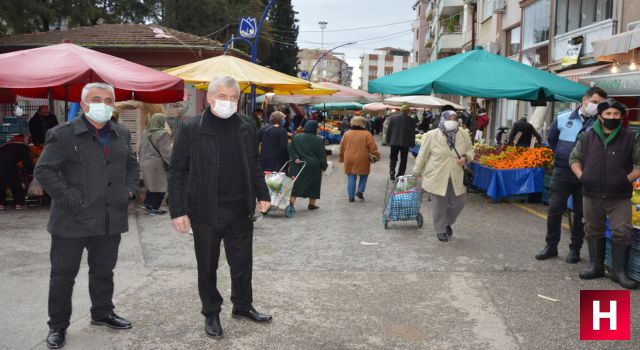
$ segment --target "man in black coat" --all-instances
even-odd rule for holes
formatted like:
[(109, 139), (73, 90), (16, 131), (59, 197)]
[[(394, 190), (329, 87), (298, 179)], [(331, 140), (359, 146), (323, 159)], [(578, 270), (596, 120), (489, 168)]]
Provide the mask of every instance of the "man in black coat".
[[(401, 176), (405, 174), (409, 149), (415, 145), (415, 138), (416, 120), (409, 115), (410, 109), (408, 105), (403, 105), (401, 108), (401, 113), (391, 116), (386, 135), (386, 143), (391, 146), (390, 161), (390, 180), (395, 180), (396, 176)], [(400, 154), (400, 165), (396, 174), (396, 167), (398, 158), (398, 154)]]
[(48, 229), (52, 236), (49, 302), (49, 333), (46, 344), (51, 348), (59, 348), (65, 345), (65, 337), (72, 310), (71, 302), (74, 282), (79, 269), (83, 251), (87, 248), (89, 271), (89, 291), (92, 303), (91, 312), (91, 324), (107, 326), (114, 329), (128, 329), (132, 327), (129, 321), (115, 314), (112, 300), (114, 288), (113, 273), (116, 264), (121, 234), (128, 231), (128, 203), (136, 197), (139, 168), (130, 146), (130, 134), (127, 129), (110, 121), (115, 99), (113, 86), (101, 83), (90, 83), (83, 88), (81, 105), (83, 115), (69, 123), (56, 127), (48, 132), (44, 150), (35, 168), (35, 177), (52, 199)]
[(31, 142), (35, 145), (40, 145), (44, 144), (47, 131), (52, 128), (58, 125), (58, 121), (56, 116), (49, 111), (49, 107), (45, 105), (42, 105), (29, 121), (29, 129), (31, 138)]
[(535, 137), (538, 143), (542, 142), (542, 137), (534, 127), (533, 125), (528, 122), (526, 117), (522, 117), (513, 125), (512, 130), (509, 136), (507, 143), (509, 145), (515, 145), (519, 147), (530, 147), (531, 143), (533, 137)]
[(25, 170), (28, 174), (32, 174), (33, 168), (29, 153), (29, 148), (25, 142), (23, 134), (13, 137), (8, 143), (0, 146), (0, 210), (7, 209), (6, 192), (7, 187), (11, 190), (14, 200), (15, 209), (25, 209), (25, 191), (21, 184), (19, 172), (18, 163), (22, 162)]
[(221, 240), (224, 240), (224, 246), (231, 273), (231, 301), (233, 305), (232, 316), (248, 318), (256, 322), (269, 322), (272, 316), (259, 313), (253, 308), (252, 283), (252, 264), (253, 218), (257, 199), (262, 213), (270, 209), (270, 196), (260, 164), (255, 126), (248, 117), (236, 113), (240, 90), (236, 80), (227, 76), (219, 76), (211, 81), (207, 95), (209, 106), (198, 116), (184, 122), (173, 148), (169, 181), (170, 212), (174, 228), (185, 235), (193, 227), (195, 252), (198, 270), (198, 287), (202, 305), (202, 313), (205, 317), (205, 332), (209, 337), (220, 338), (223, 332), (219, 316), (223, 299), (218, 290), (216, 273), (219, 257)]

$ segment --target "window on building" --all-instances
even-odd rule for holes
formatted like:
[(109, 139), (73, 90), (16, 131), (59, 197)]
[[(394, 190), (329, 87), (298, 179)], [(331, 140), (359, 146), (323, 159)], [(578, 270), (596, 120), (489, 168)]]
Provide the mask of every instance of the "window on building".
[(612, 18), (613, 0), (556, 0), (556, 34), (562, 34), (568, 32), (602, 21)]
[(523, 12), (523, 38), (522, 47), (527, 48), (549, 40), (550, 12), (551, 0), (540, 0), (525, 8)]
[(494, 2), (494, 0), (484, 0), (483, 8), (482, 17), (481, 21), (483, 22), (487, 19), (492, 16), (493, 12)]
[(521, 27), (517, 26), (507, 31), (507, 35), (506, 37), (507, 41), (506, 50), (506, 56), (512, 56), (520, 53), (520, 41)]

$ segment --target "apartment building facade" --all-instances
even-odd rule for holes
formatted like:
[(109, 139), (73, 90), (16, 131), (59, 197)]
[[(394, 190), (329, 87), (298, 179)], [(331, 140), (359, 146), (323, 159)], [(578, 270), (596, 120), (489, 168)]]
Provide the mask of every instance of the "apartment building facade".
[(410, 58), (411, 52), (401, 49), (389, 47), (384, 47), (374, 50), (374, 53), (365, 53), (361, 58), (361, 80), (360, 89), (366, 91), (368, 90), (368, 82), (375, 79), (401, 71), (409, 68), (410, 64)]
[(320, 59), (323, 53), (320, 49), (301, 49), (298, 53), (298, 63), (300, 71), (304, 74), (311, 74), (311, 82), (323, 82), (325, 81), (347, 86), (351, 86), (353, 73), (353, 67), (349, 66), (343, 53), (337, 53), (335, 52), (327, 53)]

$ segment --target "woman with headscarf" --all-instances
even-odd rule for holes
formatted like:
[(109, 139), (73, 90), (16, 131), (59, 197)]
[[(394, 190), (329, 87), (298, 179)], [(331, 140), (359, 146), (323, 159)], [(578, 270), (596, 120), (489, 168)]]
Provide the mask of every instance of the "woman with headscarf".
[(286, 120), (285, 116), (282, 112), (276, 111), (270, 115), (269, 124), (261, 128), (258, 134), (258, 141), (261, 146), (260, 159), (262, 170), (267, 171), (278, 172), (289, 159), (288, 148), (288, 133), (284, 126)]
[[(364, 194), (368, 177), (370, 170), (371, 158), (380, 159), (380, 154), (374, 139), (370, 132), (365, 129), (365, 118), (357, 116), (351, 120), (351, 129), (345, 133), (340, 144), (340, 150), (339, 161), (344, 164), (344, 171), (348, 178), (348, 183), (347, 190), (349, 202), (354, 202), (356, 197), (364, 201)], [(356, 189), (356, 183), (359, 176), (359, 182)]]
[(440, 118), (439, 127), (430, 131), (425, 134), (413, 171), (414, 176), (423, 176), (423, 185), (427, 192), (431, 193), (433, 226), (439, 241), (446, 243), (453, 234), (452, 226), (463, 209), (466, 198), (466, 188), (464, 184), (464, 166), (474, 160), (474, 151), (470, 135), (459, 128), (456, 111), (443, 111)]
[(297, 197), (309, 198), (308, 210), (312, 210), (319, 209), (315, 202), (320, 198), (321, 189), (322, 171), (326, 170), (328, 165), (326, 160), (326, 156), (323, 139), (317, 135), (318, 127), (318, 122), (314, 120), (310, 120), (304, 125), (304, 133), (294, 135), (292, 141), (288, 146), (290, 157), (293, 162), (290, 174), (295, 175), (299, 173), (302, 168), (302, 162), (306, 162), (305, 167), (296, 179), (291, 196), (291, 205), (293, 206)]
[(168, 169), (171, 156), (171, 141), (169, 133), (165, 127), (166, 121), (166, 115), (159, 113), (155, 113), (151, 118), (148, 126), (143, 133), (140, 141), (139, 152), (140, 166), (144, 182), (147, 189), (143, 207), (148, 211), (148, 215), (153, 216), (167, 213), (160, 209), (161, 204), (167, 190), (167, 181)]

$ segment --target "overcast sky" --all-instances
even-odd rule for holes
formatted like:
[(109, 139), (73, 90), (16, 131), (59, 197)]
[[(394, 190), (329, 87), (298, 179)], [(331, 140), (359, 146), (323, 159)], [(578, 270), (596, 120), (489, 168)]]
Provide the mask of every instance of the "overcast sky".
[[(413, 46), (411, 27), (411, 21), (415, 19), (415, 12), (411, 9), (416, 0), (292, 0), (293, 8), (298, 12), (299, 26), (298, 47), (303, 48), (320, 48), (321, 34), (318, 22), (323, 21), (328, 22), (324, 35), (324, 49), (328, 50), (338, 45), (353, 41), (358, 43), (337, 49), (336, 52), (342, 52), (346, 54), (349, 65), (354, 66), (353, 87), (359, 87), (360, 72), (359, 67), (361, 55), (374, 49), (387, 46), (397, 47), (411, 51)], [(345, 31), (335, 31), (337, 30), (366, 27), (378, 26), (373, 28)]]

